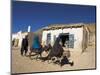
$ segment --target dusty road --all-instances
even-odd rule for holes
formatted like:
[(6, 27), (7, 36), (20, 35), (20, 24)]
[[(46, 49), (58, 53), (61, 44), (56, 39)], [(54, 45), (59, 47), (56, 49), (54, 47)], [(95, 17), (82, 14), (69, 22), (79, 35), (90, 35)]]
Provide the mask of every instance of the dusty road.
[(81, 54), (78, 54), (80, 53), (73, 51), (75, 52), (70, 53), (72, 54), (71, 57), (71, 58), (74, 62), (74, 66), (66, 65), (65, 65), (62, 67), (61, 67), (58, 65), (56, 65), (52, 63), (49, 64), (48, 62), (42, 62), (38, 60), (39, 61), (35, 60), (30, 60), (29, 57), (24, 57), (20, 55), (20, 50), (18, 49), (13, 49), (12, 52), (12, 73), (20, 73), (35, 72), (40, 72), (49, 71), (53, 71), (68, 70), (72, 70), (79, 69), (77, 70), (82, 69), (94, 69), (95, 67), (95, 47), (93, 46), (89, 46), (85, 52)]

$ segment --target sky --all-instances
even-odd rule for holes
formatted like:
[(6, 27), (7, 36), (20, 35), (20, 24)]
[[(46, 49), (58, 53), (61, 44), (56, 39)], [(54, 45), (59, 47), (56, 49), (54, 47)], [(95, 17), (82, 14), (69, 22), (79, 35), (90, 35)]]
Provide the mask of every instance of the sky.
[(78, 23), (95, 23), (96, 21), (96, 7), (94, 6), (89, 6), (79, 5), (63, 4), (47, 3), (32, 2), (16, 1), (12, 1), (12, 33), (15, 33), (21, 30), (23, 32), (27, 31), (28, 26), (30, 25), (31, 27), (31, 32), (35, 32), (37, 30), (41, 28), (49, 25), (50, 24), (63, 24)]

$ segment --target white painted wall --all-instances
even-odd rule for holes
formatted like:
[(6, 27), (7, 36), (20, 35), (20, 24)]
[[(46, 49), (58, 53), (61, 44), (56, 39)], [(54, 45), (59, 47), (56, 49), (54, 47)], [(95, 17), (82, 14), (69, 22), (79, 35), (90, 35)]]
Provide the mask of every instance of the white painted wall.
[(23, 33), (21, 32), (19, 32), (15, 34), (12, 34), (12, 40), (15, 39), (19, 39), (18, 47), (21, 47), (22, 39), (25, 38), (25, 37), (28, 33), (27, 32)]
[(18, 37), (17, 34), (12, 34), (12, 41), (13, 39)]
[(51, 30), (47, 30), (49, 31), (45, 30), (43, 31), (42, 36), (42, 43), (46, 45), (47, 35), (49, 33), (51, 33), (51, 44), (53, 47), (54, 41), (54, 36), (55, 34), (57, 38), (58, 37), (60, 33), (65, 33), (74, 34), (74, 38), (75, 40), (74, 44), (74, 48), (70, 48), (70, 50), (74, 51), (72, 50), (82, 50), (82, 46), (83, 32), (83, 28), (67, 28), (65, 29), (61, 30), (63, 29)]
[(69, 49), (71, 50), (82, 50), (82, 45), (83, 33), (83, 28), (74, 28), (70, 29), (72, 28), (66, 28), (68, 29), (63, 29), (63, 33), (75, 34), (74, 35), (74, 49), (72, 48)]
[(51, 45), (55, 44), (54, 43), (54, 36), (55, 34), (57, 38), (61, 32), (62, 34), (62, 29), (57, 29), (59, 30), (53, 30), (43, 31), (42, 36), (42, 44), (46, 45), (47, 35), (49, 33), (51, 33)]

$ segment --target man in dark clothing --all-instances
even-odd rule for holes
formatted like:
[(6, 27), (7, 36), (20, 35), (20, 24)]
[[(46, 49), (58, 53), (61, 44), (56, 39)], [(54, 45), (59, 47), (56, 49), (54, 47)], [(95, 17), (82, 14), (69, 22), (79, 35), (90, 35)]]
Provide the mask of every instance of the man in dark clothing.
[(28, 49), (28, 36), (25, 36), (25, 37), (22, 41), (21, 53), (22, 57), (25, 50), (25, 56), (26, 56)]

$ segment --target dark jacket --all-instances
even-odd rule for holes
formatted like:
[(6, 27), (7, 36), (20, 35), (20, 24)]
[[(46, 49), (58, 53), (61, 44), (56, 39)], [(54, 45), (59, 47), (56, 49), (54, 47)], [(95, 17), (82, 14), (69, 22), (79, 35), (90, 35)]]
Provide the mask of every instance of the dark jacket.
[(28, 39), (26, 38), (22, 40), (22, 46), (27, 47), (28, 47)]

